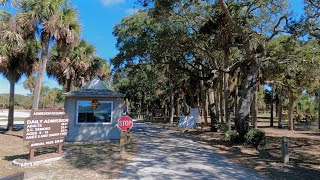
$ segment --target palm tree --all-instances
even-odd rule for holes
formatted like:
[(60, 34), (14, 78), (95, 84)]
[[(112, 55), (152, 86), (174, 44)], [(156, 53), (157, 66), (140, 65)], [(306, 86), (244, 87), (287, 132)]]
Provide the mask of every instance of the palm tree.
[(0, 23), (0, 58), (0, 72), (9, 80), (10, 84), (9, 110), (8, 117), (8, 123), (7, 130), (13, 130), (14, 112), (14, 96), (15, 84), (21, 77), (24, 74), (30, 75), (33, 69), (33, 65), (36, 60), (39, 47), (38, 43), (33, 39), (28, 37), (28, 34), (25, 33), (24, 28), (17, 20), (16, 18), (9, 13), (1, 10)]
[(30, 32), (39, 32), (39, 36), (41, 41), (41, 58), (39, 62), (39, 67), (36, 80), (36, 84), (34, 92), (33, 103), (33, 108), (38, 109), (41, 91), (43, 77), (46, 71), (47, 65), (48, 60), (50, 56), (49, 52), (50, 44), (56, 43), (58, 48), (63, 52), (65, 52), (68, 46), (72, 46), (76, 44), (79, 40), (80, 25), (79, 25), (77, 12), (69, 3), (67, 0), (21, 0), (21, 7), (22, 11), (19, 15), (19, 20), (24, 23), (26, 27), (29, 27)]
[(24, 81), (23, 86), (24, 88), (29, 90), (31, 94), (32, 93), (33, 94), (35, 87), (35, 82), (36, 78), (35, 76), (31, 76), (29, 77)]
[(48, 75), (56, 78), (61, 85), (64, 85), (66, 91), (69, 92), (71, 89), (71, 87), (77, 87), (79, 88), (83, 86), (85, 82), (90, 81), (93, 76), (99, 76), (103, 80), (108, 80), (110, 77), (110, 68), (104, 59), (100, 58), (95, 55), (95, 50), (94, 46), (83, 40), (76, 46), (68, 49), (67, 53), (61, 53), (56, 46), (53, 49), (51, 59), (49, 63), (48, 70)]

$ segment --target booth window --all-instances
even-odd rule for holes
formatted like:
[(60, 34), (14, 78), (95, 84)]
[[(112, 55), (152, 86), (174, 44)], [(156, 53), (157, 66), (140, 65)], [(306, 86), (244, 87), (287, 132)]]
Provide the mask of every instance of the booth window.
[[(112, 116), (113, 102), (109, 101), (83, 101), (78, 101), (77, 104), (77, 123), (111, 123), (112, 120)], [(93, 104), (94, 102), (94, 106)]]

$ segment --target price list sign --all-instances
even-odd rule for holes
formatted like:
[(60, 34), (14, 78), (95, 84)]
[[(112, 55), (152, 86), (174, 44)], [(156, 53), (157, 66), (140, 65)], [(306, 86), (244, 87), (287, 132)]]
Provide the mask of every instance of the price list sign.
[(64, 111), (59, 110), (37, 111), (35, 110), (31, 112), (31, 117), (25, 119), (24, 124), (24, 137), (23, 135), (25, 141), (29, 141), (29, 148), (32, 149), (49, 146), (59, 145), (59, 150), (64, 140), (64, 136), (66, 136), (68, 132), (69, 119), (66, 115)]

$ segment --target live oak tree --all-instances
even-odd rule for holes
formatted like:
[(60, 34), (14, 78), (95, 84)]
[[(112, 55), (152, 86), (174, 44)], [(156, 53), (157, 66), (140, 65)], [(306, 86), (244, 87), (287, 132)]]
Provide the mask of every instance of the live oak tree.
[[(228, 49), (224, 49), (225, 58), (224, 62), (226, 65), (224, 68), (214, 67), (215, 70), (226, 72), (229, 73), (228, 69), (239, 67), (242, 75), (242, 88), (235, 120), (236, 128), (240, 135), (244, 135), (249, 128), (248, 123), (250, 108), (252, 101), (253, 95), (256, 90), (257, 76), (261, 65), (266, 58), (265, 53), (265, 46), (274, 36), (283, 31), (287, 21), (286, 12), (286, 1), (273, 1), (269, 2), (263, 1), (244, 1), (240, 2), (236, 1), (226, 1), (220, 0), (219, 2), (205, 1), (204, 2), (194, 1), (189, 3), (186, 1), (177, 1), (173, 2), (163, 1), (155, 1), (154, 6), (155, 12), (162, 12), (158, 14), (161, 18), (167, 9), (172, 9), (169, 13), (175, 14), (175, 10), (179, 7), (177, 4), (182, 4), (182, 6), (188, 6), (193, 9), (199, 4), (209, 4), (206, 9), (201, 9), (205, 12), (208, 8), (212, 16), (210, 19), (212, 24), (211, 29), (214, 33), (213, 39), (216, 38), (224, 41), (223, 47), (235, 47), (241, 52), (242, 57), (232, 68), (228, 68)], [(206, 18), (205, 14), (201, 14), (203, 19)], [(219, 47), (219, 44), (215, 44), (214, 48)], [(223, 22), (224, 26), (219, 26), (219, 24)], [(211, 7), (220, 7), (218, 8), (210, 8)], [(216, 27), (218, 25), (220, 29)]]
[[(318, 51), (319, 47), (316, 42), (311, 40), (305, 43), (295, 37), (281, 36), (270, 43), (267, 49), (270, 54), (270, 56), (273, 60), (273, 64), (269, 64), (269, 70), (273, 70), (268, 74), (274, 74), (271, 76), (269, 75), (269, 78), (273, 79), (271, 83), (275, 84), (282, 89), (279, 90), (287, 92), (289, 101), (288, 106), (288, 126), (289, 130), (294, 130), (294, 116), (293, 111), (297, 101), (299, 97), (303, 91), (310, 91), (314, 86), (315, 88), (319, 78), (319, 64), (320, 66)], [(281, 115), (279, 112), (279, 118), (282, 119)], [(280, 97), (281, 99), (284, 97)]]
[[(319, 24), (320, 20), (320, 4), (319, 0), (305, 0), (305, 6), (304, 8), (306, 16), (305, 19), (305, 25), (307, 30), (306, 33), (315, 38), (319, 41), (320, 39), (320, 28)], [(316, 93), (318, 97), (318, 127), (320, 130), (320, 83), (319, 81), (317, 87), (317, 91)]]

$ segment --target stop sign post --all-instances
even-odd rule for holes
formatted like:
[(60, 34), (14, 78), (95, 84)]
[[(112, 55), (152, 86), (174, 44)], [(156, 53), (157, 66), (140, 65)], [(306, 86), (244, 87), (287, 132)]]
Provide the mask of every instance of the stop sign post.
[(118, 122), (117, 126), (123, 131), (127, 131), (127, 130), (132, 128), (133, 124), (132, 118), (128, 116), (122, 116), (118, 121)]

